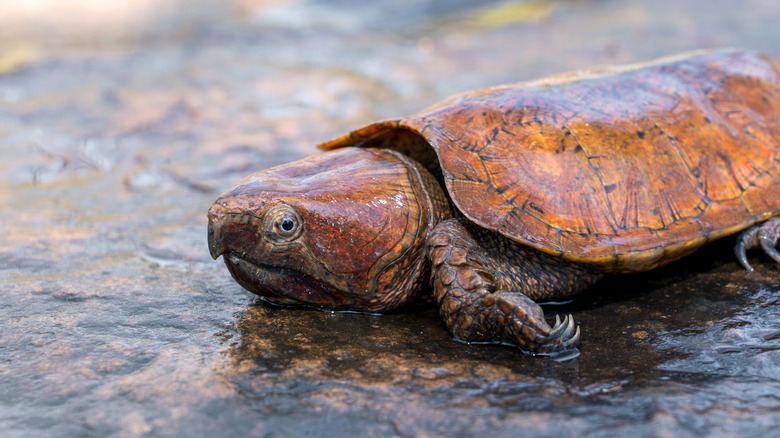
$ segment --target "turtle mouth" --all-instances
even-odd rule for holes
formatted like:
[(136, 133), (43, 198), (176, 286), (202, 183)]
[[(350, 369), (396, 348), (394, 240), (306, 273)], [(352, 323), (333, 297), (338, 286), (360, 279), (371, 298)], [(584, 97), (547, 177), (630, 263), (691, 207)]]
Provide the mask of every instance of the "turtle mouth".
[(351, 300), (332, 286), (304, 272), (292, 268), (254, 262), (234, 252), (230, 252), (223, 255), (226, 266), (233, 277), (241, 286), (272, 304), (284, 306), (306, 306), (333, 309), (347, 309), (351, 307)]

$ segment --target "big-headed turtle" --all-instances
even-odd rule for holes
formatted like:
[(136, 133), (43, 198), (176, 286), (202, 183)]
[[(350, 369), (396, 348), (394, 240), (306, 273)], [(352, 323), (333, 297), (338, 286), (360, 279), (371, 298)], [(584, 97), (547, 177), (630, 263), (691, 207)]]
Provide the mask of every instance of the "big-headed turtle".
[(725, 50), (692, 53), (645, 64), (602, 68), (460, 94), (411, 117), (375, 123), (320, 146), (328, 152), (250, 175), (218, 198), (209, 211), (209, 246), (214, 259), (221, 255), (237, 283), (272, 303), (377, 312), (394, 310), (433, 291), (443, 319), (454, 337), (467, 341), (509, 343), (533, 353), (553, 353), (575, 345), (580, 333), (570, 316), (549, 326), (535, 300), (565, 298), (585, 289), (605, 274), (646, 271), (683, 257), (709, 241), (742, 231), (736, 249), (739, 261), (750, 270), (744, 251), (759, 246), (780, 262), (774, 246), (780, 235), (780, 169), (780, 62), (753, 52)]

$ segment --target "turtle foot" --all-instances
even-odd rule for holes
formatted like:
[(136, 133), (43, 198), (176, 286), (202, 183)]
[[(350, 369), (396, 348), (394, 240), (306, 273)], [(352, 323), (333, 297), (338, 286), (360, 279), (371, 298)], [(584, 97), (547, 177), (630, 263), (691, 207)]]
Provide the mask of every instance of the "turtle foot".
[(504, 318), (496, 317), (497, 322), (507, 321), (502, 331), (505, 339), (534, 355), (554, 355), (575, 348), (580, 336), (580, 329), (571, 315), (565, 315), (562, 321), (560, 316), (556, 315), (554, 324), (551, 328), (546, 321), (542, 310), (536, 303), (521, 294), (504, 292), (498, 295), (511, 295), (514, 306), (511, 312), (505, 313), (505, 306), (498, 306), (497, 312), (506, 314)]
[(501, 291), (486, 295), (470, 304), (469, 312), (464, 315), (466, 309), (460, 307), (460, 313), (443, 316), (454, 336), (460, 340), (467, 342), (493, 343), (514, 345), (533, 355), (556, 355), (562, 352), (574, 349), (581, 332), (570, 314), (561, 319), (558, 315), (552, 328), (546, 321), (542, 310), (534, 301), (519, 293)]
[(762, 223), (755, 225), (741, 233), (734, 248), (735, 254), (739, 263), (749, 272), (753, 272), (754, 268), (748, 262), (746, 254), (748, 250), (760, 248), (776, 262), (780, 264), (780, 253), (776, 247), (778, 241), (780, 241), (780, 217), (774, 217)]

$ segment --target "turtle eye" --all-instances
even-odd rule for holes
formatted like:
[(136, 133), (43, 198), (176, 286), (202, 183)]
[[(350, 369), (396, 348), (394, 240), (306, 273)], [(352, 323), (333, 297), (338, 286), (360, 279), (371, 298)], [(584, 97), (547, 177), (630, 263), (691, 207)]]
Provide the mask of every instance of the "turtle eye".
[(274, 226), (274, 230), (278, 235), (288, 237), (294, 235), (298, 224), (297, 218), (293, 215), (285, 214), (276, 220)]
[(279, 204), (272, 207), (265, 215), (266, 221), (266, 234), (269, 238), (278, 242), (283, 242), (295, 240), (302, 232), (303, 226), (301, 218), (293, 208), (286, 204)]

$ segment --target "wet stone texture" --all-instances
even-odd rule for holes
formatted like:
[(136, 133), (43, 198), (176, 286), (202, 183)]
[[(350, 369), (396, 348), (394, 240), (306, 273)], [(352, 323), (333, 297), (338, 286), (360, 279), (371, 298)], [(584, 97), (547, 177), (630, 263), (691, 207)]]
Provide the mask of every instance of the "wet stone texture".
[(185, 2), (150, 0), (90, 8), (74, 1), (59, 9), (41, 10), (4, 5), (0, 18), (0, 424), (4, 436), (345, 436), (521, 435), (771, 436), (780, 424), (780, 268), (754, 254), (755, 274), (744, 273), (731, 256), (732, 239), (714, 243), (687, 260), (653, 273), (607, 280), (566, 306), (548, 307), (548, 314), (572, 312), (583, 330), (580, 356), (566, 361), (533, 358), (507, 347), (457, 344), (450, 339), (433, 309), (414, 309), (382, 316), (267, 308), (233, 282), (222, 263), (210, 260), (206, 244), (206, 210), (217, 194), (250, 172), (315, 153), (314, 144), (376, 119), (414, 112), (455, 92), (599, 64), (636, 61), (702, 47), (733, 46), (758, 49), (780, 58), (780, 4), (773, 0), (733, 2), (651, 0), (630, 2), (608, 1), (490, 2), (209, 1)]

